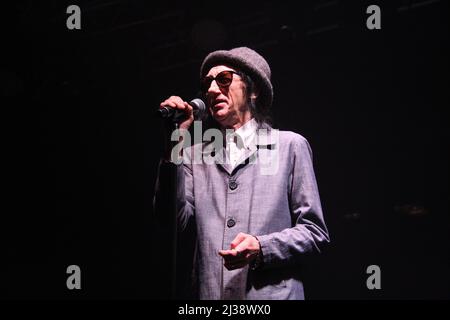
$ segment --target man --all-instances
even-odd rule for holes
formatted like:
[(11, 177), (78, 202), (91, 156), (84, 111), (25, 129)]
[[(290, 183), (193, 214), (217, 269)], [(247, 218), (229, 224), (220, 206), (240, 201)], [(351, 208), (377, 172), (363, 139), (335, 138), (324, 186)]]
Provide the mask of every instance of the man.
[[(270, 67), (263, 57), (249, 48), (243, 47), (226, 51), (222, 50), (210, 53), (203, 62), (200, 69), (202, 88), (210, 116), (224, 134), (225, 147), (212, 153), (219, 153), (224, 161), (206, 162), (194, 162), (195, 155), (211, 153), (212, 142), (207, 142), (184, 149), (184, 164), (174, 165), (168, 149), (160, 165), (154, 202), (157, 209), (162, 195), (170, 189), (163, 176), (170, 166), (177, 166), (178, 186), (177, 192), (178, 228), (182, 231), (190, 220), (194, 218), (197, 234), (195, 265), (199, 299), (304, 299), (300, 262), (309, 253), (320, 252), (323, 244), (329, 242), (328, 232), (324, 221), (308, 142), (300, 134), (272, 129), (267, 121), (273, 98)], [(169, 107), (184, 112), (186, 116), (179, 124), (179, 128), (188, 130), (194, 120), (192, 107), (178, 96), (172, 96), (161, 103), (161, 107)], [(275, 159), (272, 170), (264, 172), (264, 158)]]

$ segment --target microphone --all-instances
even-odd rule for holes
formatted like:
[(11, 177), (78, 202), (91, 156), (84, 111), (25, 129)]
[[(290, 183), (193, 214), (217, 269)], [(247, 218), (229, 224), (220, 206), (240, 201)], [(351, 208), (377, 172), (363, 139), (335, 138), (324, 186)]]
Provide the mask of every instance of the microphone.
[[(186, 114), (182, 111), (169, 107), (162, 107), (157, 110), (156, 113), (157, 116), (163, 119), (167, 119), (172, 118), (173, 122), (184, 118)], [(206, 110), (206, 105), (201, 99), (197, 98), (189, 102), (189, 103), (193, 108), (193, 112), (194, 118), (201, 118), (203, 114)]]

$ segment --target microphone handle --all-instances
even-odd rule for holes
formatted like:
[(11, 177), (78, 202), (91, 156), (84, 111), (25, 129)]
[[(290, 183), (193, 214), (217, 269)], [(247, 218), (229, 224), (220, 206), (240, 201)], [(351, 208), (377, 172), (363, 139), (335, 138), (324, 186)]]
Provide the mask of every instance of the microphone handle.
[[(156, 116), (163, 119), (170, 119), (170, 118), (175, 122), (180, 120), (184, 118), (185, 117), (185, 113), (176, 109), (168, 107), (163, 107), (156, 110)], [(193, 113), (194, 117), (195, 117), (203, 111), (201, 107), (197, 101), (195, 101), (200, 99), (194, 99), (194, 100), (189, 103), (193, 106)], [(205, 109), (204, 104), (201, 100), (199, 102), (203, 104), (203, 109)]]
[(155, 116), (159, 118), (166, 119), (173, 118), (177, 119), (181, 118), (184, 114), (184, 113), (175, 109), (167, 107), (163, 107), (158, 109), (155, 111)]

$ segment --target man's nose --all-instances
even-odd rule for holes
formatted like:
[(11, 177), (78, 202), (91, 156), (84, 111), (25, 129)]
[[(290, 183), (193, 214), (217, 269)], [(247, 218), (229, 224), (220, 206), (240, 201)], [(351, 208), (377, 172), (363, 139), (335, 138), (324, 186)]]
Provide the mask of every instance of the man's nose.
[(220, 88), (217, 84), (216, 80), (213, 80), (210, 85), (208, 89), (208, 92), (211, 93), (219, 93), (221, 92)]

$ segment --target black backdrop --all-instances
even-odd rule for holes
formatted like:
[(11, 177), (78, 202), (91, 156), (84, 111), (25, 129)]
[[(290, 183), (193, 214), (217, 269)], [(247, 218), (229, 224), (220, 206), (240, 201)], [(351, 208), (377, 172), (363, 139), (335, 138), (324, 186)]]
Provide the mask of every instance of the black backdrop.
[[(448, 181), (448, 123), (445, 110), (449, 105), (448, 3), (444, 1), (327, 1), (304, 1), (300, 4), (263, 1), (230, 2), (226, 5), (207, 1), (136, 1), (26, 1), (17, 3), (7, 12), (14, 21), (4, 32), (4, 57), (1, 63), (3, 147), (2, 245), (0, 293), (3, 298), (137, 298), (164, 299), (169, 297), (170, 236), (153, 221), (151, 203), (161, 138), (158, 120), (152, 119), (152, 112), (168, 95), (177, 94), (189, 100), (198, 91), (198, 70), (202, 59), (211, 50), (246, 45), (262, 53), (271, 65), (275, 96), (273, 108), (275, 127), (300, 133), (308, 139), (314, 151), (314, 163), (326, 219), (333, 240), (327, 251), (305, 266), (307, 299), (416, 299), (449, 298), (450, 287)], [(82, 290), (70, 292), (66, 287), (66, 267), (72, 264), (80, 265), (82, 272)], [(382, 289), (371, 291), (366, 288), (366, 267), (372, 264), (380, 265), (382, 273)], [(79, 4), (82, 14), (82, 30), (66, 29), (66, 7), (71, 4)], [(369, 4), (379, 4), (382, 14), (382, 30), (368, 30), (366, 9)], [(182, 249), (179, 259), (180, 296), (188, 275), (190, 246)]]

